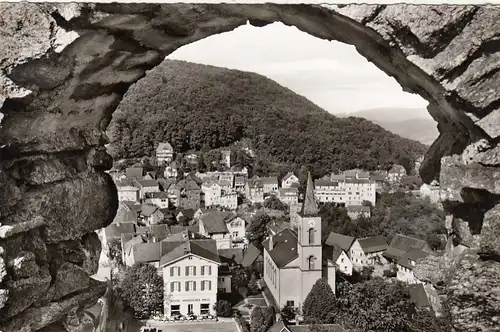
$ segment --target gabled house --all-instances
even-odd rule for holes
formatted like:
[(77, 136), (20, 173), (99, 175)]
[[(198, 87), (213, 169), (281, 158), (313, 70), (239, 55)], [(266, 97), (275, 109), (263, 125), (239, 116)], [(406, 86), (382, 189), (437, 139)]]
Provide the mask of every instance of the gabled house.
[(341, 325), (337, 324), (318, 324), (310, 325), (304, 324), (296, 325), (286, 325), (282, 320), (278, 320), (267, 332), (309, 332), (317, 330), (324, 332), (347, 332)]
[(138, 202), (140, 198), (139, 191), (140, 191), (138, 187), (134, 185), (133, 181), (128, 179), (123, 179), (125, 180), (120, 180), (115, 183), (117, 188), (118, 198), (119, 202), (125, 201)]
[(180, 314), (185, 315), (192, 314), (196, 315), (209, 314), (215, 314), (214, 307), (217, 300), (219, 269), (222, 264), (217, 251), (216, 241), (207, 239), (202, 239), (198, 238), (192, 233), (187, 232), (168, 238), (162, 242), (161, 257), (159, 264), (163, 276), (165, 296), (164, 311), (167, 316), (174, 316)]
[(347, 205), (346, 207), (348, 216), (352, 219), (354, 220), (361, 216), (367, 218), (371, 217), (371, 211), (369, 206), (359, 205)]
[(146, 193), (159, 192), (160, 190), (158, 182), (155, 180), (135, 180), (135, 184), (139, 189), (139, 197), (141, 200), (145, 199)]
[(188, 220), (192, 220), (194, 217), (196, 211), (192, 209), (182, 209), (184, 210), (180, 210), (176, 215), (176, 219), (177, 221), (181, 221), (181, 218), (184, 218)]
[(419, 249), (426, 252), (431, 253), (432, 250), (426, 241), (415, 238), (401, 234), (396, 234), (392, 239), (387, 249), (382, 255), (390, 262), (395, 263), (401, 258), (408, 252), (413, 249)]
[(245, 177), (241, 176), (236, 176), (234, 180), (234, 187), (235, 191), (240, 192), (244, 192), (245, 188), (246, 181)]
[(161, 223), (164, 217), (164, 215), (157, 206), (148, 204), (143, 204), (141, 208), (141, 210), (139, 214), (139, 220), (146, 225), (155, 225)]
[(139, 180), (143, 179), (144, 173), (144, 169), (141, 167), (128, 167), (125, 172), (126, 178), (132, 180)]
[(387, 260), (381, 255), (387, 250), (388, 246), (387, 242), (383, 236), (374, 236), (376, 237), (371, 237), (359, 239), (355, 240), (350, 249), (350, 257), (354, 268), (360, 268), (368, 266), (373, 265), (378, 262), (383, 263)]
[(167, 178), (171, 178), (176, 179), (178, 175), (178, 171), (179, 167), (177, 162), (175, 161), (174, 161), (165, 167), (164, 173), (164, 177)]
[(208, 237), (216, 241), (218, 249), (228, 249), (232, 248), (232, 242), (231, 235), (226, 223), (227, 219), (233, 216), (232, 212), (218, 211), (212, 211), (200, 217), (199, 223), (199, 233), (204, 236)]
[(122, 234), (134, 234), (136, 230), (136, 225), (131, 222), (125, 222), (123, 223), (113, 223), (109, 225), (103, 230), (102, 235), (102, 239), (101, 244), (102, 242), (103, 251), (107, 252), (109, 249), (109, 242), (113, 240), (117, 240), (117, 241), (121, 240)]
[(277, 184), (279, 183), (277, 177), (262, 177), (260, 180), (263, 186), (263, 191), (264, 195), (269, 194), (277, 194), (278, 192), (279, 185)]
[(255, 271), (257, 271), (261, 276), (263, 272), (263, 256), (261, 251), (256, 247), (253, 244), (249, 243), (247, 247), (243, 250), (243, 255), (242, 259), (239, 263), (245, 268), (251, 268)]
[(300, 186), (300, 181), (298, 177), (292, 172), (288, 172), (283, 178), (281, 182), (281, 187), (284, 188), (292, 188), (292, 185), (295, 184), (299, 184)]
[(196, 210), (200, 207), (201, 195), (201, 189), (195, 181), (191, 179), (184, 179), (177, 182), (176, 186), (179, 191), (179, 207), (184, 209), (188, 209), (188, 208)]
[(219, 183), (214, 181), (215, 182), (207, 182), (202, 184), (201, 189), (204, 194), (204, 206), (206, 207), (210, 207), (220, 205), (220, 198), (222, 195), (222, 189)]
[(163, 142), (158, 144), (156, 151), (156, 158), (159, 165), (162, 165), (166, 163), (170, 163), (173, 160), (174, 152), (173, 148), (170, 143), (166, 142)]
[(168, 193), (159, 191), (160, 192), (149, 192), (145, 194), (145, 203), (156, 206), (160, 209), (168, 208), (169, 206)]
[(232, 247), (235, 248), (242, 248), (246, 247), (247, 243), (246, 236), (246, 220), (241, 217), (237, 215), (232, 213), (226, 219), (225, 217), (226, 226), (228, 230), (231, 237)]
[(441, 201), (440, 192), (440, 185), (435, 182), (430, 184), (425, 184), (424, 182), (420, 188), (420, 195), (423, 197), (428, 197), (431, 202), (435, 204), (440, 202)]
[(431, 254), (420, 249), (411, 249), (396, 261), (397, 274), (396, 276), (397, 280), (407, 283), (412, 284), (421, 283), (421, 281), (414, 276), (413, 270), (416, 265), (417, 260), (429, 256)]
[(343, 273), (348, 275), (352, 275), (353, 265), (350, 257), (349, 256), (350, 249), (354, 242), (356, 238), (333, 232), (331, 232), (325, 242), (324, 250), (324, 254), (338, 267), (339, 271)]
[(249, 179), (246, 184), (246, 198), (253, 203), (263, 203), (264, 201), (264, 188), (263, 184), (261, 180), (258, 176), (254, 176), (253, 178)]

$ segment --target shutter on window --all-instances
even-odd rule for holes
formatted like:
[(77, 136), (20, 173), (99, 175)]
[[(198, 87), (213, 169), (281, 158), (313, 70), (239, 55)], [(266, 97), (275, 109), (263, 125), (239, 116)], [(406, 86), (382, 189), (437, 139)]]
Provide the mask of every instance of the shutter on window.
[(170, 288), (171, 292), (174, 292), (174, 282), (171, 282), (170, 284)]
[(171, 267), (170, 270), (170, 276), (173, 276), (174, 274), (174, 267)]
[(201, 274), (203, 277), (204, 274), (205, 266), (201, 266)]
[(208, 275), (211, 275), (211, 266), (208, 266)]
[(185, 269), (185, 275), (188, 276), (189, 276), (189, 266), (186, 266)]
[(193, 291), (196, 291), (196, 283), (197, 282), (193, 281)]
[(211, 281), (208, 281), (208, 290), (211, 290)]
[(204, 289), (205, 281), (202, 281), (201, 284), (201, 289), (203, 292)]
[(193, 266), (193, 276), (196, 276), (196, 266)]
[(188, 291), (189, 291), (189, 281), (185, 282), (185, 290)]
[[(180, 276), (180, 274), (181, 268), (179, 267), (177, 267), (177, 275)], [(179, 287), (180, 289), (180, 286)]]

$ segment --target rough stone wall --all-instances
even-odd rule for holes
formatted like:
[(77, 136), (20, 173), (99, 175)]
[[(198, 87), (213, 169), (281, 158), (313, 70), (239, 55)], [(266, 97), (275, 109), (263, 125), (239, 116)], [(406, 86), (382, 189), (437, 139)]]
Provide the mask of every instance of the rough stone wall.
[(69, 329), (65, 322), (81, 315), (81, 308), (93, 303), (103, 294), (106, 286), (88, 279), (96, 270), (100, 246), (94, 230), (109, 224), (116, 213), (117, 201), (116, 189), (105, 171), (111, 167), (111, 159), (104, 149), (106, 128), (116, 107), (130, 86), (177, 48), (213, 34), (229, 31), (248, 22), (259, 27), (277, 21), (292, 25), (318, 38), (341, 41), (355, 46), (358, 52), (398, 81), (406, 91), (417, 93), (429, 101), (428, 110), (438, 123), (440, 136), (428, 151), (420, 172), (426, 183), (439, 178), (446, 195), (447, 222), (453, 243), (447, 256), (422, 262), (418, 273), (439, 285), (450, 307), (455, 331), (498, 331), (499, 320), (500, 212), (500, 111), (500, 61), (500, 6), (355, 5), (341, 6), (285, 5), (244, 5), (66, 4), (2, 3), (0, 7), (0, 93), (4, 117), (0, 138), (0, 331), (59, 331)]

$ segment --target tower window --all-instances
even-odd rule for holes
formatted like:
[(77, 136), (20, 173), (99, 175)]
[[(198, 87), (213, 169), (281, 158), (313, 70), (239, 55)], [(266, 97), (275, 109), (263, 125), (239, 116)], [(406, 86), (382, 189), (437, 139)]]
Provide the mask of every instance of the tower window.
[(314, 229), (312, 228), (310, 228), (308, 232), (309, 234), (308, 233), (309, 237), (309, 244), (314, 244)]
[(311, 256), (308, 258), (309, 270), (314, 270), (314, 260), (315, 260), (314, 256)]

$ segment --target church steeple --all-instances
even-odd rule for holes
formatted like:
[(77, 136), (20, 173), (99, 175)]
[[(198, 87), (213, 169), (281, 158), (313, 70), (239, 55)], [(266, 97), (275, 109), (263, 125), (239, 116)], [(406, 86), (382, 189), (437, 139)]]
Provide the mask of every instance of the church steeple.
[(314, 190), (313, 185), (311, 174), (312, 173), (308, 172), (308, 176), (305, 195), (304, 200), (301, 211), (302, 216), (305, 217), (309, 217), (316, 216), (318, 215), (318, 211), (316, 202), (314, 194)]

